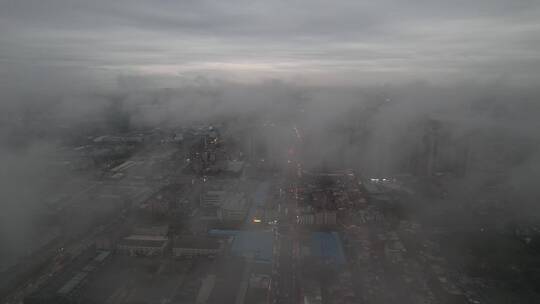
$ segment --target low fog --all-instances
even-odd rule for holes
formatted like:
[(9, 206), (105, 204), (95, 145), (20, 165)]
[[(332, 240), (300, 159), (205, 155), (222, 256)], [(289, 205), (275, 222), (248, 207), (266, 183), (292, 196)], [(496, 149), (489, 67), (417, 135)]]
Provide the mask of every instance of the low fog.
[(270, 156), (282, 161), (288, 157), (283, 145), (291, 140), (295, 127), (301, 129), (304, 143), (301, 153), (307, 169), (334, 169), (353, 168), (366, 176), (380, 177), (401, 174), (426, 175), (410, 163), (410, 158), (424, 143), (427, 125), (434, 121), (442, 125), (445, 143), (441, 144), (440, 155), (455, 154), (456, 145), (463, 145), (469, 154), (466, 172), (458, 172), (442, 163), (437, 171), (458, 175), (451, 193), (459, 197), (466, 197), (491, 180), (495, 171), (505, 176), (503, 185), (513, 194), (509, 202), (514, 210), (523, 216), (536, 217), (539, 211), (535, 203), (538, 193), (535, 182), (539, 177), (538, 157), (540, 104), (538, 100), (540, 93), (536, 87), (507, 85), (503, 83), (434, 85), (424, 82), (396, 85), (366, 86), (310, 86), (272, 80), (256, 84), (246, 84), (200, 78), (187, 81), (183, 78), (163, 77), (170, 86), (161, 88), (158, 80), (148, 76), (120, 76), (107, 89), (86, 79), (80, 88), (63, 88), (59, 82), (43, 88), (30, 87), (19, 95), (3, 97), (2, 168), (3, 238), (16, 240), (25, 235), (42, 203), (39, 198), (45, 193), (54, 191), (48, 176), (56, 174), (73, 174), (54, 167), (51, 163), (71, 157), (64, 147), (76, 144), (77, 137), (98, 132), (120, 134), (145, 129), (163, 128), (208, 122), (218, 124), (226, 121), (229, 129), (239, 133), (260, 137), (265, 149), (276, 152)]

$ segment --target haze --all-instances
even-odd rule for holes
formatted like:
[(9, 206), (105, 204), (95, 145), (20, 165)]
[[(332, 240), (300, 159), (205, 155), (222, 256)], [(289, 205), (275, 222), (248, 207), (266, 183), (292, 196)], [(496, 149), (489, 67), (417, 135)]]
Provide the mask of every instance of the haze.
[(0, 303), (386, 303), (538, 303), (540, 299), (540, 192), (537, 185), (540, 173), (540, 2), (531, 0), (426, 1), (422, 0), (342, 1), (302, 0), (278, 1), (0, 0)]

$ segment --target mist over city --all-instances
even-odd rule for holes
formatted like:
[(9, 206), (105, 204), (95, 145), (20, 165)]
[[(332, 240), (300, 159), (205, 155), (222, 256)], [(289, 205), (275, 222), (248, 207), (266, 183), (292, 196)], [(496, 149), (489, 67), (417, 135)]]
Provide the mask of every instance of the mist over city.
[(324, 1), (320, 0), (268, 1), (154, 1), (2, 0), (0, 10), (0, 303), (212, 304), (453, 303), (540, 303), (540, 290), (540, 122), (540, 2), (526, 0), (432, 1)]

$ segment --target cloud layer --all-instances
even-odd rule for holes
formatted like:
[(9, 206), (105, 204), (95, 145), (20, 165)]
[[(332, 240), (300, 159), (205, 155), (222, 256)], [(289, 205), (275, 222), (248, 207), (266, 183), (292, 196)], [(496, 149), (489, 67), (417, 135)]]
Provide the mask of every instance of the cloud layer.
[(5, 71), (12, 71), (23, 66), (46, 68), (66, 67), (106, 72), (227, 76), (246, 81), (270, 78), (283, 78), (304, 81), (343, 83), (368, 82), (380, 83), (422, 79), (441, 81), (469, 79), (536, 82), (540, 66), (540, 4), (534, 0), (428, 1), (421, 0), (345, 1), (300, 0), (292, 1), (173, 1), (105, 0), (89, 1), (47, 0), (21, 1), (7, 0), (0, 3), (0, 66)]

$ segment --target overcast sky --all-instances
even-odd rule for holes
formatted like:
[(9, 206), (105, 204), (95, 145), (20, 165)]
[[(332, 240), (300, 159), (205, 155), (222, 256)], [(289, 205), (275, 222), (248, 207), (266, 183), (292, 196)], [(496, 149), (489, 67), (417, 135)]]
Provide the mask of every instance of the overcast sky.
[(382, 0), (372, 1), (298, 0), (277, 1), (195, 0), (191, 1), (155, 0), (150, 1), (128, 0), (0, 0), (0, 67), (3, 78), (12, 72), (32, 74), (37, 69), (76, 69), (80, 71), (105, 71), (124, 74), (128, 73), (214, 76), (242, 80), (254, 80), (274, 78), (322, 82), (371, 82), (382, 83), (406, 80), (504, 80), (534, 82), (540, 79), (540, 0)]

